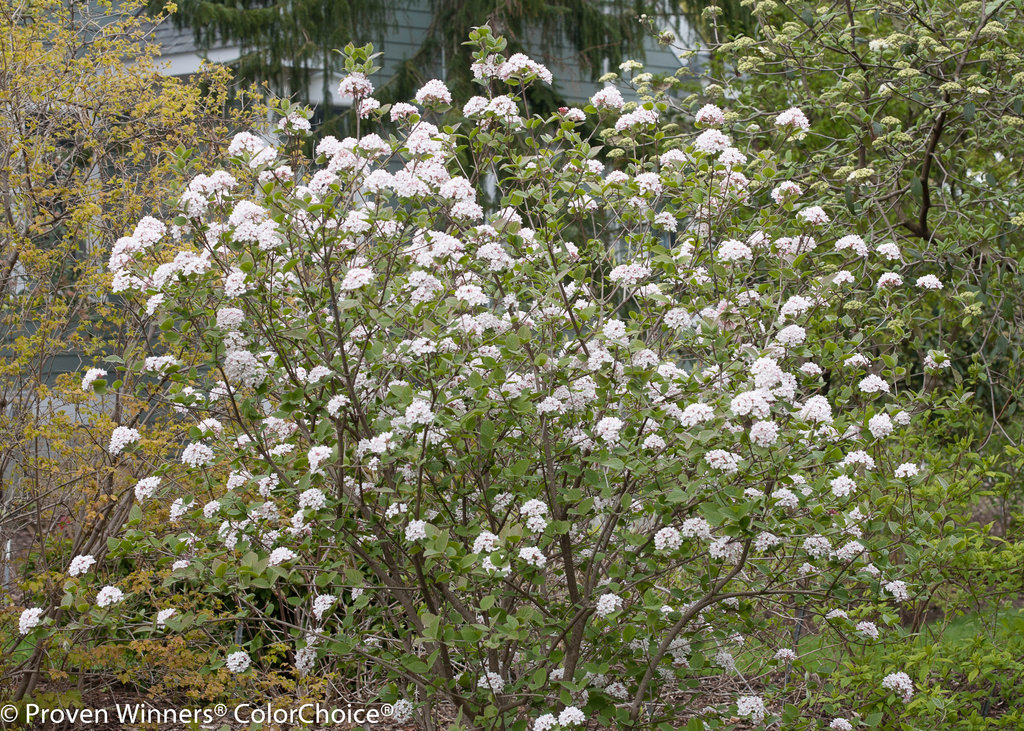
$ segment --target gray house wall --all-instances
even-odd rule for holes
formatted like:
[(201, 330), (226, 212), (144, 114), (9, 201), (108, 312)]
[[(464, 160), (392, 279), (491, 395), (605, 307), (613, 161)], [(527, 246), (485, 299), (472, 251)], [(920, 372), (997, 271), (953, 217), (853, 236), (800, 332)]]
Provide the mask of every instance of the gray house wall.
[[(432, 20), (430, 0), (411, 0), (406, 6), (396, 10), (388, 27), (379, 38), (353, 39), (356, 43), (372, 42), (375, 50), (382, 53), (377, 62), (381, 69), (374, 81), (379, 86), (396, 73), (404, 61), (413, 57), (419, 48)], [(191, 28), (177, 29), (171, 21), (164, 21), (155, 29), (153, 39), (161, 48), (162, 59), (167, 65), (166, 74), (173, 76), (183, 76), (196, 72), (203, 60), (219, 63), (230, 63), (239, 57), (240, 49), (237, 44), (227, 43), (204, 50), (196, 46)], [(595, 78), (579, 64), (567, 40), (561, 44), (542, 43), (539, 33), (535, 40), (525, 39), (524, 43), (532, 57), (548, 66), (555, 78), (555, 87), (571, 104), (582, 104), (599, 88)], [(673, 49), (660, 46), (649, 37), (644, 44), (645, 70), (657, 74), (672, 74), (682, 67), (691, 65), (690, 61), (682, 61)], [(310, 80), (307, 98), (314, 104), (322, 103), (323, 75), (315, 72)], [(433, 67), (422, 68), (424, 78), (443, 77), (443, 59), (434, 59)], [(672, 29), (683, 43), (693, 39), (693, 31), (681, 19), (678, 26)], [(346, 100), (331, 99), (335, 106), (346, 106)], [(340, 77), (328, 81), (330, 89), (336, 86)]]

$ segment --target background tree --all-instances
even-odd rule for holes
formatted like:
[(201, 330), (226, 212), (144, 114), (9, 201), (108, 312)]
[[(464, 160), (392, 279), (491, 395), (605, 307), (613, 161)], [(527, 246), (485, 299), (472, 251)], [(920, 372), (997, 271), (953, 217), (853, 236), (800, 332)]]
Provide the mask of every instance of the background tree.
[[(81, 368), (102, 357), (112, 360), (159, 348), (160, 332), (125, 317), (112, 295), (105, 261), (116, 239), (146, 211), (160, 209), (176, 170), (175, 148), (190, 149), (203, 160), (210, 144), (222, 139), (236, 122), (224, 115), (229, 79), (225, 70), (210, 69), (192, 84), (160, 76), (151, 49), (143, 40), (147, 25), (135, 16), (138, 6), (70, 3), (55, 0), (19, 0), (0, 9), (0, 246), (0, 560), (10, 551), (15, 562), (3, 561), (5, 610), (29, 593), (54, 613), (62, 592), (58, 578), (72, 555), (97, 553), (126, 520), (131, 504), (124, 501), (129, 474), (115, 467), (91, 427), (153, 421), (146, 400), (124, 399), (115, 393), (98, 399), (81, 391)], [(47, 647), (16, 649), (18, 639), (4, 636), (0, 678), (20, 669), (38, 670)], [(40, 676), (27, 671), (14, 688), (17, 695), (29, 692)], [(166, 437), (157, 429), (146, 453), (159, 454)], [(51, 659), (56, 667), (62, 662), (63, 650)]]

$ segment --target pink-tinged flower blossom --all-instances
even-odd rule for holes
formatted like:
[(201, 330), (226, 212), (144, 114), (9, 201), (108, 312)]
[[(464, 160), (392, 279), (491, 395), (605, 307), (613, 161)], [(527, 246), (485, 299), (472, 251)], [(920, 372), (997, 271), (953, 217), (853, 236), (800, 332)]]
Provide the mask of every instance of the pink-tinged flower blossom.
[(711, 539), (711, 528), (707, 521), (703, 518), (687, 518), (683, 523), (680, 529), (680, 533), (683, 537), (690, 538), (698, 538), (706, 540)]
[(894, 477), (901, 479), (905, 479), (913, 477), (919, 474), (919, 469), (917, 465), (913, 463), (903, 463), (898, 466), (894, 472)]
[(790, 129), (802, 131), (807, 131), (809, 128), (809, 121), (803, 112), (799, 108), (793, 107), (780, 113), (775, 120), (775, 125), (782, 129)]
[(914, 693), (914, 688), (913, 683), (909, 676), (904, 672), (897, 672), (888, 674), (882, 681), (882, 687), (888, 690), (891, 690), (899, 694), (905, 702), (909, 702)]
[(136, 498), (140, 503), (150, 498), (159, 486), (161, 479), (159, 476), (151, 476), (140, 480), (135, 486), (134, 491)]
[(655, 225), (664, 230), (676, 233), (678, 224), (676, 218), (671, 214), (666, 212), (662, 212), (655, 215)]
[(753, 416), (759, 418), (766, 418), (770, 415), (773, 398), (769, 392), (763, 389), (756, 389), (751, 391), (746, 391), (739, 394), (730, 401), (730, 409), (736, 416)]
[(477, 683), (477, 687), (483, 689), (488, 690), (496, 695), (501, 693), (504, 689), (505, 685), (505, 681), (500, 674), (489, 671), (478, 679)]
[(278, 129), (286, 133), (299, 135), (311, 133), (311, 125), (308, 119), (304, 116), (296, 112), (292, 112), (281, 119), (278, 124)]
[(462, 112), (465, 117), (476, 117), (482, 115), (486, 110), (488, 106), (488, 98), (481, 96), (473, 96), (464, 104)]
[(651, 275), (651, 269), (645, 265), (641, 264), (625, 264), (616, 266), (609, 274), (609, 278), (612, 282), (627, 285), (636, 285)]
[(351, 97), (357, 99), (370, 96), (374, 90), (374, 86), (364, 73), (360, 72), (352, 72), (344, 77), (339, 84), (338, 89), (338, 95), (341, 97)]
[(422, 520), (411, 520), (405, 530), (405, 537), (407, 542), (415, 542), (425, 539), (427, 535), (426, 530), (426, 522)]
[(337, 597), (333, 595), (319, 595), (315, 597), (313, 604), (313, 613), (318, 622), (322, 621), (324, 616), (337, 600)]
[(252, 133), (243, 131), (236, 134), (229, 145), (227, 151), (229, 156), (237, 156), (246, 153), (251, 155), (256, 153), (266, 147), (266, 142)]
[(321, 489), (315, 488), (309, 488), (301, 493), (299, 497), (299, 507), (304, 509), (319, 510), (327, 506), (327, 498)]
[(288, 548), (284, 547), (280, 547), (274, 549), (270, 554), (268, 558), (268, 566), (276, 566), (296, 560), (298, 556), (295, 552)]
[(879, 245), (876, 250), (879, 255), (890, 261), (899, 261), (901, 258), (901, 253), (897, 245), (893, 242), (886, 242)]
[(607, 86), (594, 94), (590, 100), (593, 106), (599, 109), (606, 109), (617, 110), (622, 108), (625, 102), (620, 92), (615, 87)]
[(316, 474), (322, 472), (321, 465), (326, 461), (331, 458), (333, 451), (331, 447), (319, 445), (310, 448), (307, 453), (307, 457), (309, 465), (309, 469), (311, 473)]
[(880, 636), (878, 628), (873, 622), (867, 621), (862, 621), (857, 623), (855, 629), (861, 635), (870, 639), (876, 639)]
[(804, 540), (802, 545), (804, 550), (811, 556), (815, 558), (820, 558), (829, 554), (832, 550), (832, 546), (829, 540), (823, 536), (819, 535), (815, 535), (809, 537)]
[(462, 285), (455, 290), (455, 298), (472, 306), (479, 306), (487, 304), (489, 300), (488, 296), (484, 293), (482, 288), (478, 285), (472, 284)]
[(549, 731), (559, 723), (553, 714), (548, 713), (540, 716), (534, 721), (533, 727), (533, 731)]
[(868, 428), (870, 432), (876, 439), (880, 439), (890, 435), (894, 431), (894, 426), (888, 414), (884, 413), (879, 413), (872, 417), (868, 423)]
[(214, 456), (214, 452), (209, 446), (202, 442), (196, 442), (188, 445), (183, 451), (181, 457), (182, 463), (195, 468), (206, 466), (212, 463)]
[(606, 593), (599, 597), (595, 606), (595, 614), (600, 617), (605, 617), (621, 609), (623, 604), (621, 597), (610, 593)]
[(390, 118), (392, 122), (397, 122), (408, 118), (413, 115), (418, 115), (419, 111), (414, 105), (403, 102), (398, 102), (391, 107), (390, 114)]
[(894, 580), (886, 583), (883, 588), (888, 594), (898, 601), (909, 601), (910, 595), (906, 583), (900, 580)]
[(871, 374), (860, 381), (857, 388), (863, 393), (869, 394), (880, 393), (890, 393), (890, 387), (888, 383), (876, 374)]
[(615, 417), (603, 417), (597, 424), (594, 431), (601, 440), (611, 444), (617, 444), (619, 440), (619, 434), (624, 425), (623, 421)]
[(734, 262), (752, 259), (752, 252), (749, 246), (737, 240), (731, 239), (722, 242), (715, 254), (719, 260), (725, 262)]
[(123, 452), (125, 448), (141, 439), (141, 435), (137, 429), (124, 426), (118, 426), (112, 432), (108, 448), (111, 455), (118, 456)]
[(695, 123), (702, 125), (706, 125), (711, 126), (724, 124), (725, 120), (724, 112), (717, 106), (713, 104), (706, 104), (695, 114)]
[(124, 595), (122, 591), (116, 587), (108, 585), (103, 587), (98, 593), (96, 599), (96, 603), (97, 607), (104, 608), (120, 603), (124, 599)]
[(854, 540), (848, 542), (835, 551), (835, 558), (841, 562), (850, 562), (865, 551), (865, 547), (859, 542)]
[(225, 664), (229, 671), (238, 674), (245, 672), (251, 665), (251, 659), (249, 655), (241, 650), (230, 654), (226, 657)]
[(903, 284), (903, 279), (897, 272), (888, 272), (881, 275), (876, 282), (876, 287), (879, 289), (890, 289), (898, 287)]
[(653, 434), (645, 437), (643, 444), (643, 448), (650, 451), (659, 452), (666, 447), (666, 442), (661, 436)]
[(835, 250), (840, 251), (850, 250), (859, 256), (867, 256), (869, 252), (868, 246), (861, 237), (855, 234), (851, 234), (842, 237), (836, 241)]
[(818, 206), (810, 206), (799, 211), (798, 216), (806, 222), (816, 225), (822, 225), (829, 222), (829, 217), (822, 207)]
[(731, 141), (729, 137), (717, 129), (712, 128), (705, 131), (700, 134), (693, 143), (694, 149), (700, 152), (711, 154), (720, 152), (731, 146)]
[(749, 435), (752, 442), (759, 447), (768, 447), (774, 444), (778, 440), (779, 432), (779, 427), (775, 422), (769, 421), (759, 421), (750, 427)]
[(616, 131), (624, 132), (639, 127), (648, 127), (657, 124), (659, 116), (656, 110), (641, 107), (629, 113), (625, 114), (616, 121), (615, 127)]
[(716, 449), (710, 451), (705, 454), (705, 459), (710, 467), (727, 474), (732, 474), (738, 471), (741, 458), (739, 455), (720, 449)]
[(820, 395), (816, 395), (807, 399), (801, 408), (799, 414), (800, 418), (809, 422), (816, 423), (831, 424), (833, 420), (831, 406), (825, 397)]
[(370, 284), (374, 278), (374, 274), (371, 269), (363, 267), (353, 267), (348, 270), (340, 285), (340, 288), (347, 291), (352, 291)]
[(178, 521), (190, 507), (190, 505), (186, 504), (182, 498), (177, 498), (171, 505), (169, 513), (170, 521), (173, 523)]
[(931, 372), (947, 368), (949, 367), (951, 362), (948, 354), (943, 351), (935, 350), (929, 350), (927, 353), (923, 363), (925, 370)]
[(537, 547), (533, 546), (529, 546), (520, 548), (518, 555), (520, 559), (528, 564), (537, 568), (543, 568), (546, 564), (546, 558), (542, 551)]
[(377, 99), (370, 97), (363, 99), (358, 103), (357, 113), (360, 119), (365, 119), (370, 117), (381, 107), (381, 103)]
[(816, 363), (810, 362), (802, 364), (799, 370), (806, 375), (812, 377), (821, 375), (823, 371)]
[(662, 154), (659, 159), (660, 166), (666, 169), (679, 168), (692, 161), (692, 157), (683, 150), (677, 149), (673, 149)]
[(754, 724), (759, 724), (764, 720), (767, 710), (763, 699), (758, 696), (740, 696), (737, 701), (737, 714), (741, 716), (749, 718)]
[(434, 420), (434, 415), (429, 402), (421, 398), (413, 399), (411, 404), (405, 409), (405, 417), (408, 423), (414, 425), (430, 425)]
[[(728, 147), (719, 153), (718, 162), (730, 168), (735, 168), (746, 164), (747, 160), (747, 156), (737, 149), (733, 147)], [(734, 171), (729, 174), (729, 185), (734, 188), (746, 188), (748, 184), (747, 179), (739, 173)], [(742, 184), (738, 183), (742, 180)]]
[(433, 105), (450, 105), (452, 102), (452, 96), (446, 85), (441, 80), (433, 79), (425, 83), (417, 92), (415, 96), (416, 103), (426, 106)]
[(781, 205), (788, 200), (799, 197), (802, 193), (802, 189), (796, 182), (786, 180), (782, 182), (771, 191), (771, 197), (776, 204)]
[(19, 618), (19, 633), (22, 635), (27, 635), (36, 627), (40, 625), (46, 611), (41, 608), (36, 607), (23, 610)]
[(669, 526), (659, 530), (654, 537), (653, 543), (656, 550), (661, 551), (672, 551), (677, 549), (681, 546), (682, 540), (679, 530), (673, 527)]
[(663, 188), (659, 175), (655, 173), (639, 173), (634, 179), (638, 187), (643, 194), (654, 196), (661, 195)]
[(90, 368), (86, 373), (81, 383), (81, 387), (83, 391), (90, 391), (95, 381), (107, 375), (107, 371), (100, 368)]
[(75, 577), (86, 574), (96, 562), (96, 559), (91, 555), (78, 555), (71, 562), (68, 569), (68, 575)]
[(522, 53), (515, 53), (498, 67), (496, 74), (499, 78), (508, 83), (516, 83), (536, 78), (548, 84), (553, 82), (553, 75), (544, 65), (534, 61)]
[(580, 709), (574, 706), (568, 706), (560, 712), (558, 719), (558, 725), (564, 727), (569, 727), (583, 725), (586, 721), (586, 716)]
[(778, 332), (775, 339), (781, 344), (785, 346), (793, 346), (803, 344), (806, 339), (806, 331), (803, 327), (796, 325), (789, 325)]
[(830, 484), (833, 495), (839, 498), (843, 498), (848, 496), (856, 489), (856, 484), (852, 479), (845, 475), (841, 475), (831, 480)]

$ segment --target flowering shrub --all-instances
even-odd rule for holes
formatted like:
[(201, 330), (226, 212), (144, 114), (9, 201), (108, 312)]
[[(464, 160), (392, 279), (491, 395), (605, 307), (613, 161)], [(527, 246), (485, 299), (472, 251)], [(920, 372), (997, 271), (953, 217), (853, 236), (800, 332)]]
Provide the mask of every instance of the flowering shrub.
[[(719, 109), (702, 109), (700, 136), (669, 134), (663, 103), (630, 108), (616, 89), (596, 92), (594, 104), (542, 118), (528, 116), (521, 95), (547, 71), (530, 61), (506, 70), (502, 40), (477, 30), (480, 95), (466, 102), (466, 120), (453, 128), (435, 125), (451, 96), (434, 80), (416, 98), (421, 107), (366, 107), (394, 132), (320, 141), (310, 163), (249, 132), (236, 136), (225, 168), (192, 177), (170, 226), (150, 218), (115, 246), (111, 261), (115, 285), (180, 346), (157, 366), (142, 360), (125, 368), (154, 375), (187, 431), (179, 465), (155, 467), (136, 491), (141, 510), (168, 516), (165, 536), (129, 528), (111, 552), (155, 565), (170, 590), (185, 586), (222, 601), (229, 624), (156, 607), (146, 595), (90, 585), (89, 561), (78, 561), (66, 605), (97, 604), (90, 621), (152, 633), (179, 632), (202, 623), (216, 643), (209, 666), (246, 674), (266, 667), (259, 648), (282, 641), (297, 676), (371, 659), (387, 700), (406, 699), (425, 719), (438, 701), (451, 702), (474, 728), (507, 722), (541, 731), (594, 725), (647, 726), (700, 714), (713, 726), (736, 714), (758, 724), (794, 714), (782, 704), (783, 672), (800, 657), (792, 634), (809, 625), (853, 645), (873, 642), (896, 618), (888, 608), (914, 595), (913, 580), (889, 566), (891, 526), (906, 519), (908, 484), (922, 479), (904, 451), (921, 421), (920, 379), (893, 360), (904, 334), (890, 324), (929, 316), (921, 301), (945, 296), (885, 243), (857, 238), (840, 211), (819, 206), (786, 178), (784, 151), (808, 119), (794, 108), (730, 129)], [(737, 690), (727, 702), (700, 698), (701, 682), (724, 675)], [(609, 127), (607, 157), (584, 131), (587, 119)], [(136, 435), (117, 430), (111, 453), (131, 461)], [(894, 667), (892, 703), (911, 699), (914, 689)], [(373, 84), (359, 75), (347, 84), (369, 98)], [(358, 50), (346, 63), (353, 74), (367, 70)]]

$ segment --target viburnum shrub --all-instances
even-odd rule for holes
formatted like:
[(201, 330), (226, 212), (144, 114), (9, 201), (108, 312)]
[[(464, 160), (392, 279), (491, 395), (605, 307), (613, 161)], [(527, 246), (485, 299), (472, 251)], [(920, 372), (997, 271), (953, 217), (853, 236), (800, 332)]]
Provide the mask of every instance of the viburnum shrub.
[[(439, 702), (454, 705), (466, 726), (545, 730), (587, 726), (730, 725), (737, 715), (756, 723), (856, 725), (855, 709), (837, 707), (812, 687), (796, 707), (785, 692), (801, 678), (799, 637), (813, 631), (846, 648), (867, 645), (897, 628), (895, 611), (916, 589), (891, 561), (898, 527), (911, 523), (910, 485), (925, 478), (908, 446), (927, 423), (923, 373), (893, 360), (914, 322), (928, 319), (947, 291), (935, 274), (905, 263), (894, 243), (859, 238), (839, 207), (808, 198), (787, 178), (782, 153), (808, 126), (799, 109), (773, 110), (728, 127), (717, 106), (698, 110), (699, 135), (679, 134), (666, 103), (627, 104), (612, 86), (597, 92), (585, 108), (529, 117), (523, 92), (551, 74), (524, 56), (502, 57), (503, 42), (484, 28), (473, 33), (481, 95), (466, 101), (458, 125), (437, 127), (453, 100), (442, 82), (427, 82), (412, 104), (373, 104), (367, 49), (350, 49), (342, 92), (383, 131), (317, 142), (314, 162), (297, 153), (308, 126), (301, 110), (286, 108), (278, 142), (243, 132), (234, 139), (224, 169), (199, 173), (186, 184), (173, 222), (144, 219), (110, 256), (115, 287), (175, 344), (168, 352), (124, 367), (150, 376), (188, 431), (178, 465), (157, 466), (135, 489), (140, 509), (168, 516), (165, 536), (130, 528), (110, 549), (116, 557), (152, 564), (168, 588), (206, 592), (221, 621), (155, 604), (147, 593), (98, 590), (87, 571), (67, 585), (76, 619), (139, 635), (204, 628), (211, 641), (210, 667), (251, 674), (270, 669), (259, 648), (283, 642), (297, 677), (359, 663), (377, 674), (376, 695), (431, 724)], [(897, 708), (914, 699), (914, 683), (899, 667), (876, 691)], [(142, 435), (119, 430), (110, 445), (126, 461)], [(925, 370), (944, 367), (943, 353), (920, 353)], [(599, 148), (588, 130), (612, 128)]]

